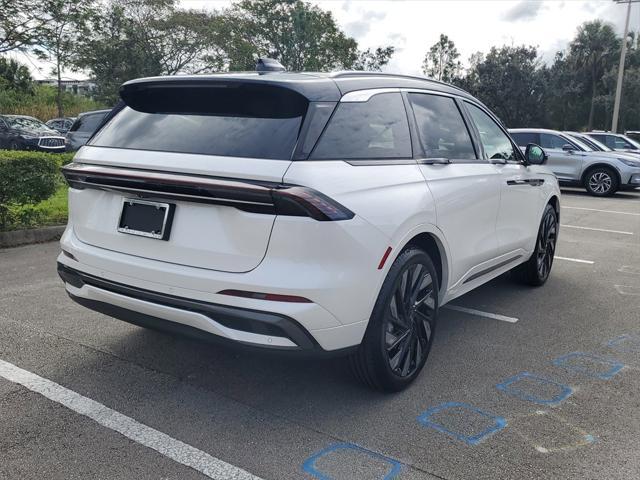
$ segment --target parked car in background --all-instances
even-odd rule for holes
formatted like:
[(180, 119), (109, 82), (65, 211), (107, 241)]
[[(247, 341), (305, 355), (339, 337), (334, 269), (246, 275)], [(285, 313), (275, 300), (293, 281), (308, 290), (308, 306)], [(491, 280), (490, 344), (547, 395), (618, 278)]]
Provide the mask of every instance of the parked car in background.
[(626, 131), (625, 134), (625, 136), (631, 139), (637, 141), (635, 142), (640, 142), (640, 131)]
[(640, 143), (624, 135), (608, 132), (592, 132), (586, 133), (591, 137), (603, 143), (613, 150), (625, 152), (640, 155)]
[(105, 116), (112, 110), (109, 109), (105, 110), (100, 110), (81, 113), (74, 122), (67, 133), (65, 145), (66, 145), (66, 151), (72, 152), (76, 151), (86, 143), (100, 125)]
[(77, 117), (65, 117), (63, 118), (55, 118), (50, 120), (45, 123), (48, 127), (57, 131), (62, 134), (66, 134)]
[(65, 148), (65, 139), (55, 130), (48, 127), (38, 119), (29, 116), (11, 115), (0, 115), (0, 148), (15, 150), (36, 150), (50, 152), (64, 152)]
[(70, 219), (61, 241), (58, 270), (72, 299), (88, 308), (140, 325), (284, 351), (349, 355), (354, 371), (368, 386), (391, 392), (408, 386), (421, 372), (433, 341), (439, 307), (511, 269), (520, 280), (536, 287), (545, 283), (552, 267), (557, 239), (560, 191), (555, 176), (542, 165), (547, 158), (540, 146), (530, 145), (522, 153), (493, 113), (465, 91), (436, 81), (388, 74), (359, 72), (283, 74), (242, 74), (158, 77), (131, 81), (122, 86), (123, 106), (62, 171), (69, 183)]
[(535, 143), (541, 146), (549, 156), (548, 166), (556, 175), (561, 183), (567, 185), (581, 185), (591, 194), (597, 196), (604, 196), (611, 195), (620, 189), (624, 189), (640, 187), (640, 161), (630, 155), (617, 152), (597, 151), (576, 137), (559, 131), (542, 129), (511, 129), (510, 133), (518, 145), (523, 148), (530, 143)]

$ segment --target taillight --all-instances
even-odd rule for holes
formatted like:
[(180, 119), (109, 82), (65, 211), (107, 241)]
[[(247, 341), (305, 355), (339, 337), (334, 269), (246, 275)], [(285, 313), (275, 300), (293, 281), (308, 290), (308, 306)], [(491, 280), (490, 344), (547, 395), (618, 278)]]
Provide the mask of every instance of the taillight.
[(273, 189), (272, 192), (277, 213), (283, 215), (300, 215), (301, 213), (314, 219), (320, 221), (333, 221), (348, 220), (354, 218), (354, 213), (334, 200), (319, 192), (309, 188), (297, 186), (293, 186)]
[(295, 216), (307, 216), (319, 221), (336, 221), (353, 219), (354, 215), (349, 209), (323, 194), (311, 188), (293, 185), (235, 179), (200, 176), (76, 163), (72, 163), (62, 168), (62, 172), (71, 187), (77, 189), (93, 189), (113, 191), (136, 195), (142, 198), (157, 198), (231, 206), (242, 210), (256, 213)]
[(254, 292), (238, 290), (225, 290), (218, 292), (218, 294), (247, 298), (262, 300), (295, 303), (313, 303), (308, 299), (303, 297), (291, 295), (272, 294), (268, 293)]

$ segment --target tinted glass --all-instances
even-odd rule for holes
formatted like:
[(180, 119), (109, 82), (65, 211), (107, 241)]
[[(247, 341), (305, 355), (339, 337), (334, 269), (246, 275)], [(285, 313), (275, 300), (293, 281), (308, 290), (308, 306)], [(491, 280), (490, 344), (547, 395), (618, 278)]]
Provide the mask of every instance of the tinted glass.
[(20, 129), (20, 128), (33, 129), (40, 129), (46, 127), (43, 123), (36, 119), (31, 117), (7, 117), (7, 122), (11, 128)]
[(564, 144), (568, 144), (574, 146), (565, 139), (557, 135), (550, 134), (546, 133), (540, 133), (540, 146), (546, 149), (556, 149), (561, 150)]
[(466, 103), (470, 114), (479, 131), (481, 139), (487, 158), (492, 159), (518, 160), (519, 158), (510, 139), (502, 130), (492, 118), (479, 108), (472, 104)]
[(71, 129), (73, 131), (88, 133), (93, 133), (97, 129), (100, 124), (106, 113), (98, 113), (96, 114), (90, 114), (84, 115), (78, 118)]
[(295, 145), (302, 117), (280, 118), (178, 114), (142, 113), (126, 107), (111, 120), (94, 138), (91, 144), (97, 146), (158, 151), (272, 159), (290, 159)]
[(620, 137), (614, 137), (615, 147), (613, 148), (622, 149), (629, 149), (633, 150), (637, 148), (632, 144), (624, 139)]
[(517, 144), (518, 146), (525, 147), (530, 143), (536, 144), (540, 143), (538, 134), (530, 132), (511, 132), (511, 136)]
[(470, 135), (459, 110), (453, 99), (448, 97), (426, 94), (410, 94), (409, 96), (415, 116), (419, 137), (427, 158), (468, 159), (477, 159)]
[(310, 158), (317, 159), (387, 159), (410, 158), (412, 154), (408, 123), (404, 106), (400, 93), (376, 94), (366, 102), (350, 102), (340, 103), (313, 152)]
[(610, 148), (613, 148), (613, 137), (611, 136), (595, 134), (589, 134), (589, 136), (601, 142)]

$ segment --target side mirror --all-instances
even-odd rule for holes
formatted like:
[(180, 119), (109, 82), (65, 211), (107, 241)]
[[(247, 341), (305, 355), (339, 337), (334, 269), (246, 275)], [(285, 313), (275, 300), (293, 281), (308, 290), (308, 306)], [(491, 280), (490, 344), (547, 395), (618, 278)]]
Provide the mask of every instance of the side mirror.
[(527, 164), (537, 165), (541, 165), (545, 163), (548, 158), (548, 156), (540, 146), (532, 143), (530, 143), (526, 146), (525, 153), (525, 157)]
[(575, 149), (572, 145), (568, 144), (564, 144), (562, 147), (562, 150), (568, 152), (573, 152)]

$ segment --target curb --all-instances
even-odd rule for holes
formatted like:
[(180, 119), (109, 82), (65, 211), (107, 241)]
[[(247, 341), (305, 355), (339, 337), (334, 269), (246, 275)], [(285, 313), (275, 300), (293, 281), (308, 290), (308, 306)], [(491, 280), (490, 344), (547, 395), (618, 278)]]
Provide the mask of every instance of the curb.
[(48, 242), (60, 239), (60, 238), (66, 227), (65, 225), (56, 225), (47, 227), (10, 231), (4, 232), (0, 232), (0, 248), (7, 248), (30, 244)]

